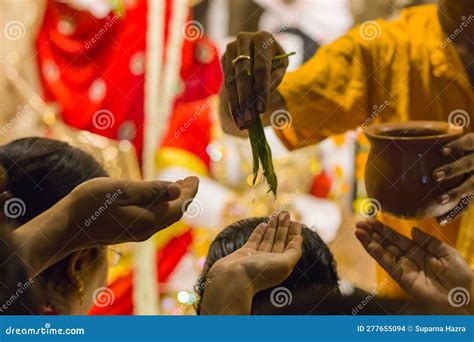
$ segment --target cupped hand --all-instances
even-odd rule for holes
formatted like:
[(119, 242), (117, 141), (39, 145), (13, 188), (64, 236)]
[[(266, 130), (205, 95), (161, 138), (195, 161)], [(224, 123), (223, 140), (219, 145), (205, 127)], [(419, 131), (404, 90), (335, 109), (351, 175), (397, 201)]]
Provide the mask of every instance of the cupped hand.
[(470, 203), (474, 198), (474, 133), (470, 133), (462, 137), (443, 146), (441, 153), (446, 156), (453, 156), (458, 158), (455, 162), (442, 166), (435, 170), (433, 174), (434, 179), (441, 185), (446, 182), (460, 176), (465, 176), (465, 181), (459, 186), (449, 190), (438, 198), (439, 204), (445, 204), (449, 202), (453, 202), (458, 203), (457, 207), (450, 212), (438, 218), (438, 222), (445, 223), (454, 220), (463, 212), (468, 208)]
[(180, 220), (189, 205), (197, 193), (199, 182), (198, 177), (188, 177), (173, 183), (162, 181), (134, 181), (109, 178), (98, 178), (85, 182), (73, 190), (69, 197), (71, 210), (71, 232), (79, 235), (82, 244), (86, 243), (107, 245), (133, 241), (142, 241), (148, 239), (157, 232)]
[(275, 56), (285, 54), (284, 50), (270, 33), (266, 32), (251, 33), (243, 32), (238, 34), (236, 40), (228, 44), (222, 59), (222, 63), (225, 79), (225, 87), (230, 111), (237, 126), (241, 130), (249, 127), (255, 120), (258, 115), (264, 113), (269, 103), (270, 96), (281, 82), (288, 66), (288, 62), (287, 57), (277, 61), (273, 60)]
[(416, 228), (412, 229), (412, 238), (410, 239), (400, 234), (391, 228), (374, 219), (357, 223), (356, 235), (366, 250), (399, 284), (412, 298), (439, 313), (453, 312), (466, 309), (457, 306), (455, 291), (461, 289), (469, 298), (472, 293), (473, 278), (472, 273), (467, 262), (457, 250)]
[(289, 213), (283, 212), (278, 215), (272, 216), (268, 222), (259, 224), (243, 247), (216, 262), (211, 269), (209, 274), (216, 272), (219, 274), (227, 273), (230, 269), (242, 279), (242, 286), (252, 287), (254, 294), (265, 289), (278, 285), (288, 277), (301, 257), (302, 252), (301, 247), (302, 240), (301, 231), (301, 225), (295, 222), (291, 222)]

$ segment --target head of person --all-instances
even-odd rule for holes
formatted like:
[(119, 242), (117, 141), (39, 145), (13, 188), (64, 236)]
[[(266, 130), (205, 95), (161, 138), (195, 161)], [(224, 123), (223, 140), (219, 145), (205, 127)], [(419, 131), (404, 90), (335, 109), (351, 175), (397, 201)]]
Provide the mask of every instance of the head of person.
[[(3, 173), (1, 184), (3, 203), (2, 218), (6, 226), (14, 229), (22, 225), (50, 208), (73, 190), (78, 185), (93, 178), (108, 176), (98, 162), (89, 154), (64, 142), (43, 138), (35, 137), (16, 140), (0, 147), (0, 167)], [(107, 256), (104, 247), (97, 247), (74, 252), (59, 262), (53, 265), (39, 275), (39, 280), (42, 294), (40, 306), (47, 307), (64, 314), (85, 314), (92, 305), (94, 290), (105, 285), (107, 274)]]
[[(329, 298), (333, 299), (341, 297), (338, 285), (338, 278), (335, 261), (328, 247), (316, 233), (302, 224), (302, 256), (290, 275), (285, 281), (278, 285), (260, 292), (253, 297), (251, 314), (256, 315), (296, 314), (313, 314), (317, 312), (321, 313), (321, 303)], [(212, 243), (202, 272), (195, 287), (199, 299), (196, 304), (197, 313), (200, 313), (201, 301), (205, 291), (207, 274), (212, 266), (220, 259), (232, 253), (244, 245), (256, 227), (261, 223), (267, 221), (267, 216), (257, 218), (249, 218), (238, 221), (230, 225), (220, 232)]]

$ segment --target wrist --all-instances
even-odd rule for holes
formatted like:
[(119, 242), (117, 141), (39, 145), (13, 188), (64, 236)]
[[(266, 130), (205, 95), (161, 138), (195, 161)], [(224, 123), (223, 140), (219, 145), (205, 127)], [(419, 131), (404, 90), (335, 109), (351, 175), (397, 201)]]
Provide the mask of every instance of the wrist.
[(206, 278), (206, 288), (204, 292), (201, 308), (201, 315), (250, 315), (252, 300), (255, 292), (251, 282), (247, 280), (245, 274), (239, 266), (231, 267), (223, 266), (216, 263), (209, 272)]
[(72, 251), (76, 249), (76, 240), (71, 233), (69, 216), (71, 203), (64, 199), (40, 215), (34, 218), (12, 232), (12, 241), (19, 249), (20, 254), (33, 270), (34, 275), (38, 274), (48, 267), (65, 257)]

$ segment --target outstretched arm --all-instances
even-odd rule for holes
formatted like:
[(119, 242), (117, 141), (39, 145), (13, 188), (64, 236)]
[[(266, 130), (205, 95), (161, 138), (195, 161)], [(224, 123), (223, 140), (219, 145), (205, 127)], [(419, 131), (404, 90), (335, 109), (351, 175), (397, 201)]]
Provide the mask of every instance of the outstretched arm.
[(96, 178), (81, 184), (68, 195), (51, 208), (14, 231), (12, 235), (13, 244), (31, 268), (31, 273), (35, 275), (66, 256), (75, 250), (103, 245), (109, 245), (135, 241), (143, 241), (180, 219), (197, 192), (199, 179), (194, 176), (173, 183), (158, 181), (133, 181), (108, 178)]

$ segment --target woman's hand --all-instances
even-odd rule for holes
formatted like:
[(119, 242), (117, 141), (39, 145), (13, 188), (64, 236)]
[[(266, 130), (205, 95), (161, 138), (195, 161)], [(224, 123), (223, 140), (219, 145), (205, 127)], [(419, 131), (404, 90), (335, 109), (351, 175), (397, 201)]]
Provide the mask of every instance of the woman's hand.
[[(467, 262), (457, 250), (416, 228), (412, 229), (412, 240), (398, 233), (391, 228), (375, 220), (357, 223), (356, 235), (366, 250), (399, 284), (412, 298), (430, 308), (437, 313), (467, 313), (470, 295), (472, 295), (473, 275)], [(456, 288), (461, 289), (467, 297), (466, 305), (461, 307), (456, 306)]]
[(256, 227), (246, 244), (231, 254), (217, 261), (210, 269), (206, 281), (210, 285), (205, 289), (202, 305), (201, 314), (250, 314), (252, 298), (256, 293), (279, 284), (288, 277), (301, 257), (302, 252), (301, 248), (302, 240), (300, 223), (290, 222), (290, 216), (286, 211), (278, 215), (272, 216), (268, 223), (263, 223)]
[(149, 238), (157, 232), (180, 220), (189, 205), (197, 193), (199, 182), (198, 177), (187, 177), (186, 179), (175, 182), (157, 181), (137, 181), (121, 180), (110, 178), (97, 178), (84, 183), (74, 189), (70, 196), (73, 203), (72, 210), (72, 220), (79, 233), (83, 233), (88, 241), (94, 244), (108, 245), (134, 241), (143, 241)]
[(243, 32), (238, 34), (236, 40), (228, 44), (222, 59), (222, 63), (225, 79), (225, 89), (229, 110), (238, 128), (242, 130), (248, 128), (256, 119), (257, 115), (264, 113), (269, 105), (271, 95), (281, 82), (288, 66), (288, 62), (287, 58), (281, 59), (277, 63), (273, 61), (274, 57), (286, 53), (271, 34), (267, 32), (249, 33)]
[(456, 140), (449, 143), (442, 148), (441, 153), (447, 156), (454, 156), (460, 158), (455, 162), (442, 166), (434, 171), (433, 177), (440, 185), (456, 177), (463, 176), (467, 176), (463, 184), (456, 188), (450, 190), (445, 194), (438, 198), (439, 203), (444, 204), (450, 202), (460, 203), (456, 209), (437, 219), (442, 223), (446, 223), (455, 219), (465, 210), (468, 208), (470, 202), (474, 197), (474, 133), (470, 133)]
[(37, 274), (74, 251), (99, 245), (108, 245), (126, 242), (146, 240), (157, 232), (167, 227), (181, 218), (187, 207), (192, 201), (198, 190), (199, 179), (194, 176), (173, 183), (158, 181), (133, 181), (108, 178), (96, 178), (81, 184), (68, 195), (51, 208), (17, 229), (13, 233), (13, 240), (23, 257), (31, 268), (33, 274)]

